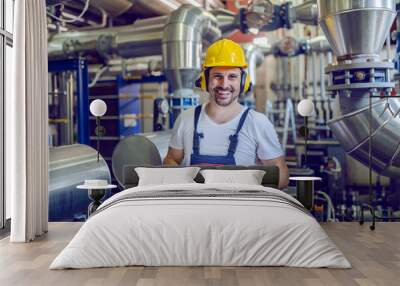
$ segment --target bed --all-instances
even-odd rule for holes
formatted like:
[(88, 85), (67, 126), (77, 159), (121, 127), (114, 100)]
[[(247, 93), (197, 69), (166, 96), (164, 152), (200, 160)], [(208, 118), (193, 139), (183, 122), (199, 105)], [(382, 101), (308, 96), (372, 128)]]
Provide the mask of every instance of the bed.
[(85, 223), (73, 239), (51, 264), (49, 269), (109, 267), (136, 265), (153, 266), (276, 266), (350, 268), (350, 263), (322, 229), (318, 223), (298, 201), (276, 188), (279, 177), (275, 168), (258, 166), (266, 171), (261, 185), (206, 183), (199, 183), (201, 176), (196, 176), (194, 183), (142, 186), (137, 186), (138, 179), (133, 166), (125, 166), (124, 171), (124, 182), (127, 189), (107, 199)]

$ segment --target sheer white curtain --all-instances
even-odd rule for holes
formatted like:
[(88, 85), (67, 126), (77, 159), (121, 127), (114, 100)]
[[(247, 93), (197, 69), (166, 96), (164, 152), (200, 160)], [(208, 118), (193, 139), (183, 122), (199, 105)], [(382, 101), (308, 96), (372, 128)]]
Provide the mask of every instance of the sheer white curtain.
[(13, 54), (15, 62), (12, 79), (12, 94), (6, 98), (6, 187), (11, 189), (11, 233), (10, 242), (28, 242), (47, 231), (48, 225), (48, 107), (48, 89), (47, 78), (48, 74), (46, 8), (44, 0), (17, 0), (15, 4), (14, 29), (14, 43)]

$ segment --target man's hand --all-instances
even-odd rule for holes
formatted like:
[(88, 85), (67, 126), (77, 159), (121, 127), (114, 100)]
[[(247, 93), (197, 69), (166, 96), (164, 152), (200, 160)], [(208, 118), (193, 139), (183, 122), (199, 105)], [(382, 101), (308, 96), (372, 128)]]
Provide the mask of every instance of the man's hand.
[(277, 158), (269, 160), (261, 160), (262, 164), (268, 166), (278, 166), (279, 170), (279, 189), (282, 189), (287, 187), (289, 183), (289, 171), (287, 165), (286, 166), (285, 156), (282, 156)]
[(184, 157), (184, 150), (176, 149), (169, 147), (168, 153), (167, 154), (163, 161), (163, 164), (166, 165), (180, 165)]

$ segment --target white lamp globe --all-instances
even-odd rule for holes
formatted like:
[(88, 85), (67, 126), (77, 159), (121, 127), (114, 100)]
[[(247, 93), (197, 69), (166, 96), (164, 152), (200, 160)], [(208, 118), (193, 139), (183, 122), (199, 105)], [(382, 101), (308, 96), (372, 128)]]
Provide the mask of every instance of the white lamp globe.
[(300, 115), (304, 117), (310, 116), (313, 113), (314, 109), (314, 105), (311, 99), (304, 99), (300, 101), (297, 107), (297, 109)]
[(92, 101), (90, 105), (90, 111), (93, 116), (99, 117), (103, 116), (106, 112), (107, 111), (107, 107), (106, 103), (102, 100), (101, 99), (97, 99), (93, 101)]

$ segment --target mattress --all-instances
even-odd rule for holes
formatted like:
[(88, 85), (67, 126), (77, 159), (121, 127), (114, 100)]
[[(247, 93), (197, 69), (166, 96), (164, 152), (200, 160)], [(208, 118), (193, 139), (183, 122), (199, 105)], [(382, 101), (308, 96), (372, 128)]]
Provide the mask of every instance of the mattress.
[(279, 190), (261, 186), (233, 184), (200, 184), (195, 183), (170, 185), (137, 187), (125, 190), (106, 200), (84, 224), (75, 236), (50, 265), (50, 269), (109, 267), (140, 265), (149, 266), (274, 266), (351, 268), (350, 264), (343, 254), (330, 239), (318, 223), (298, 201)]

